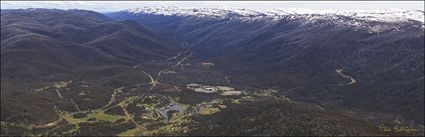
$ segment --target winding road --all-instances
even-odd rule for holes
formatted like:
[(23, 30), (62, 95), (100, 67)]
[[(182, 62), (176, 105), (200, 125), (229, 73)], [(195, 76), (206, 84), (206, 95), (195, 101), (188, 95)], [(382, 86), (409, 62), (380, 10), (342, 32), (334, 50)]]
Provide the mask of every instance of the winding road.
[[(152, 77), (152, 75), (143, 70), (139, 68), (143, 63), (133, 66), (133, 68), (138, 70), (142, 72), (148, 76), (150, 80), (149, 84), (151, 84), (152, 85), (148, 91), (150, 91), (155, 87), (160, 84), (162, 84), (159, 81), (160, 78), (164, 72), (172, 70), (179, 66), (185, 61), (193, 55), (193, 53), (188, 49), (183, 52), (178, 53), (176, 56), (171, 57), (166, 60), (167, 61), (178, 58), (178, 57), (187, 53), (190, 52), (190, 54), (186, 56), (177, 62), (177, 63), (170, 67), (159, 71), (157, 74), (156, 79)], [(185, 47), (184, 44), (183, 46)]]
[(144, 63), (142, 63), (134, 66), (133, 67), (133, 68), (140, 71), (148, 76), (150, 80), (149, 84), (151, 84), (152, 85), (150, 89), (148, 90), (151, 91), (158, 83), (159, 82), (155, 80), (152, 76), (153, 75), (151, 75), (145, 71), (141, 69), (137, 68), (139, 67)]
[(227, 75), (224, 77), (228, 84), (230, 84), (230, 82), (229, 75)]
[(349, 76), (342, 73), (343, 69), (336, 69), (336, 73), (341, 76), (345, 78), (350, 79), (350, 82), (345, 84), (342, 85), (344, 86), (351, 85), (356, 83), (357, 81), (353, 78)]
[(180, 53), (179, 53), (175, 56), (171, 57), (165, 60), (168, 61), (178, 58), (181, 54), (182, 53)]

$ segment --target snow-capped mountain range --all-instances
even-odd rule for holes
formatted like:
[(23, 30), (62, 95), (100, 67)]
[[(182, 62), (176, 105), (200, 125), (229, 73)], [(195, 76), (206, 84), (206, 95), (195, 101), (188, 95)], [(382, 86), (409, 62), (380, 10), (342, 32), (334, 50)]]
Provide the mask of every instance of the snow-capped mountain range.
[(201, 17), (224, 18), (252, 19), (271, 18), (281, 18), (285, 17), (294, 18), (307, 18), (311, 19), (322, 18), (332, 18), (336, 19), (338, 15), (339, 16), (344, 16), (356, 19), (368, 21), (391, 22), (401, 22), (411, 20), (418, 21), (424, 23), (425, 12), (420, 10), (394, 9), (387, 9), (365, 10), (334, 10), (302, 9), (293, 8), (287, 9), (272, 9), (261, 11), (257, 11), (249, 9), (237, 8), (230, 8), (226, 7), (220, 8), (198, 8), (186, 7), (164, 6), (159, 7), (147, 7), (132, 9), (125, 10), (122, 12), (127, 12), (133, 14), (151, 14), (169, 16), (196, 16)]
[(270, 9), (259, 11), (250, 9), (222, 7), (220, 8), (198, 8), (186, 7), (164, 6), (158, 7), (148, 7), (129, 9), (119, 12), (121, 14), (135, 16), (148, 15), (171, 16), (194, 17), (205, 19), (216, 19), (220, 20), (225, 19), (243, 22), (261, 22), (267, 24), (274, 24), (278, 23), (282, 20), (289, 20), (299, 22), (301, 26), (315, 24), (328, 24), (340, 26), (349, 27), (355, 30), (366, 30), (370, 33), (378, 33), (386, 31), (403, 31), (405, 26), (413, 27), (418, 29), (425, 30), (424, 18), (425, 14), (424, 11), (418, 10), (396, 9), (386, 9), (364, 10), (336, 10), (328, 9), (324, 10), (310, 9), (298, 9), (294, 8), (284, 9)]

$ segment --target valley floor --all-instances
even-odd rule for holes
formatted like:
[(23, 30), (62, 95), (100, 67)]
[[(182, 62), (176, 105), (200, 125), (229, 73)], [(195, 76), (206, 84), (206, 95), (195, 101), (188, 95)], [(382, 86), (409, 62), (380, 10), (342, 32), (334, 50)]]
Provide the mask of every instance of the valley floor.
[[(277, 93), (277, 89), (269, 88), (260, 89), (232, 83), (232, 75), (221, 71), (215, 66), (214, 62), (205, 61), (192, 58), (193, 54), (190, 49), (186, 49), (176, 55), (167, 59), (141, 63), (133, 66), (132, 68), (144, 74), (147, 81), (142, 81), (136, 84), (115, 88), (107, 98), (107, 103), (95, 109), (88, 109), (87, 103), (81, 103), (91, 98), (85, 98), (86, 92), (79, 92), (77, 96), (81, 98), (70, 97), (63, 93), (81, 87), (90, 87), (90, 84), (82, 84), (73, 80), (60, 81), (46, 87), (35, 89), (36, 92), (53, 92), (57, 95), (57, 103), (52, 103), (58, 116), (57, 120), (36, 124), (19, 124), (11, 122), (1, 121), (1, 127), (2, 135), (30, 135), (45, 136), (68, 135), (116, 135), (120, 136), (161, 135), (227, 135), (231, 134), (240, 135), (321, 135), (325, 134), (338, 135), (390, 135), (394, 133), (384, 133), (374, 124), (351, 118), (338, 113), (331, 113), (325, 108), (316, 104), (297, 102)], [(357, 83), (353, 78), (342, 73), (342, 68), (336, 71), (340, 76), (352, 80), (347, 85)], [(243, 124), (238, 127), (228, 127), (227, 121), (234, 121), (236, 125)], [(261, 129), (270, 124), (270, 128), (280, 128), (285, 127), (278, 132), (270, 129)], [(59, 102), (68, 102), (73, 105), (63, 107)], [(245, 108), (253, 112), (246, 112), (238, 109)], [(236, 130), (246, 130), (246, 132), (240, 132)], [(300, 128), (294, 130), (292, 126)], [(74, 108), (65, 108), (70, 106)]]

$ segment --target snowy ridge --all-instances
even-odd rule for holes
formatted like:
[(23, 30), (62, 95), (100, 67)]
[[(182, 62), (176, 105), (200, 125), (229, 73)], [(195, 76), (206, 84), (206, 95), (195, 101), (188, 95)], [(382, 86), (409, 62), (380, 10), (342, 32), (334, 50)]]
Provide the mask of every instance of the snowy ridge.
[(334, 10), (300, 9), (295, 8), (285, 9), (273, 9), (262, 11), (257, 11), (249, 9), (237, 8), (198, 8), (186, 7), (164, 6), (159, 7), (146, 7), (142, 8), (130, 9), (123, 11), (133, 14), (150, 14), (170, 16), (196, 16), (201, 17), (224, 18), (245, 18), (249, 17), (254, 19), (258, 19), (258, 17), (267, 18), (275, 18), (279, 16), (295, 16), (310, 17), (315, 16), (329, 17), (337, 15), (350, 17), (356, 19), (384, 22), (396, 22), (412, 20), (417, 21), (424, 23), (424, 11), (417, 10), (395, 9), (387, 9), (365, 10)]
[(331, 10), (333, 9), (325, 10), (303, 9), (274, 9), (270, 10), (267, 10), (265, 13), (268, 15), (313, 15), (332, 16), (337, 15), (350, 17), (356, 19), (384, 22), (397, 22), (409, 20), (413, 20), (418, 21), (424, 23), (424, 11), (417, 10), (395, 9), (386, 9), (364, 10)]
[[(226, 19), (247, 22), (259, 21), (268, 24), (275, 24), (283, 20), (293, 20), (298, 22), (302, 25), (323, 24), (321, 23), (333, 24), (339, 26), (349, 27), (357, 30), (361, 29), (366, 30), (370, 33), (378, 33), (386, 31), (403, 31), (403, 26), (407, 25), (418, 29), (425, 30), (424, 18), (425, 14), (424, 11), (416, 10), (397, 9), (371, 10), (325, 10), (303, 9), (270, 9), (262, 11), (257, 11), (249, 9), (237, 8), (198, 8), (166, 6), (160, 7), (148, 7), (124, 10), (120, 13), (135, 15), (149, 14), (153, 15), (195, 17), (213, 19)], [(381, 22), (379, 23), (373, 23), (375, 22)]]
[(189, 16), (208, 17), (218, 18), (239, 17), (249, 17), (262, 16), (266, 16), (263, 13), (248, 9), (236, 8), (200, 8), (184, 7), (166, 6), (163, 6), (159, 7), (146, 7), (142, 8), (130, 9), (123, 11), (133, 14), (153, 14), (157, 15), (174, 16)]

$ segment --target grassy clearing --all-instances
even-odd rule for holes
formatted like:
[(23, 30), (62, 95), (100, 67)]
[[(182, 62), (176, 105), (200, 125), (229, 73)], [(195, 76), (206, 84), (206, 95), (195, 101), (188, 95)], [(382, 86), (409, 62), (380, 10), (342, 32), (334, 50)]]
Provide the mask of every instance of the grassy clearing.
[(224, 109), (228, 107), (225, 105), (218, 105), (219, 108)]
[(126, 118), (125, 116), (117, 115), (109, 115), (104, 113), (104, 111), (97, 111), (99, 112), (91, 113), (90, 113), (87, 115), (88, 119), (91, 118), (95, 118), (97, 120), (105, 121), (113, 123), (121, 119), (125, 119)]
[(220, 109), (218, 108), (206, 108), (202, 107), (201, 109), (200, 107), (199, 114), (204, 115), (208, 115), (213, 114), (220, 111)]
[(116, 136), (136, 136), (137, 133), (141, 130), (140, 127), (137, 127), (133, 129), (130, 129), (121, 133), (120, 133)]
[(87, 119), (88, 118), (75, 118), (73, 117), (73, 113), (66, 113), (62, 115), (63, 118), (71, 124), (74, 125), (78, 126), (79, 123), (88, 122)]
[(125, 119), (125, 116), (117, 115), (109, 115), (104, 113), (106, 112), (102, 111), (98, 111), (90, 112), (92, 113), (86, 111), (81, 113), (88, 113), (86, 118), (75, 118), (72, 116), (76, 113), (66, 113), (62, 115), (63, 118), (71, 124), (78, 126), (79, 123), (83, 123), (87, 122), (89, 123), (94, 121), (88, 121), (88, 119), (93, 118), (97, 119), (95, 120), (105, 121), (113, 123), (121, 119)]
[(46, 90), (50, 88), (48, 85), (47, 87), (44, 87), (33, 90), (36, 92), (40, 92)]
[(233, 101), (232, 99), (232, 103), (236, 104), (240, 104), (240, 100), (238, 99), (234, 99)]

